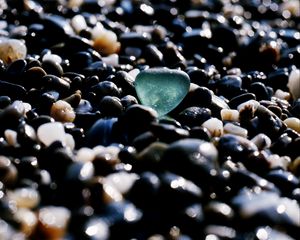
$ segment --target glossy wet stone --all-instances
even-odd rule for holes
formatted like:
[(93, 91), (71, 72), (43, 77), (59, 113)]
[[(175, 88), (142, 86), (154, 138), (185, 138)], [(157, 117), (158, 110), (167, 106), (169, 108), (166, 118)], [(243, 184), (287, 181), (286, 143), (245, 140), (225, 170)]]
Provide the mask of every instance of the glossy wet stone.
[(209, 109), (207, 108), (193, 107), (191, 107), (184, 110), (184, 111), (179, 114), (178, 119), (181, 123), (181, 124), (189, 126), (189, 127), (200, 126), (200, 125), (211, 117), (211, 113)]
[[(250, 192), (246, 190), (242, 192), (236, 197), (233, 200), (234, 205), (239, 206), (239, 214), (246, 220), (248, 220), (249, 224), (253, 224), (253, 221), (258, 221), (262, 224), (268, 221), (272, 222), (275, 224), (280, 222), (285, 223), (287, 227), (291, 226), (292, 228), (296, 229), (299, 224), (298, 217), (299, 219), (299, 204), (288, 199), (280, 197), (276, 193), (268, 192), (263, 192), (259, 194), (255, 193), (252, 193), (246, 197), (245, 193)], [(285, 206), (279, 209), (277, 208), (281, 206)], [(276, 218), (273, 217), (276, 216)]]
[(220, 155), (220, 160), (225, 159), (229, 156), (234, 161), (242, 161), (247, 158), (249, 154), (257, 150), (257, 149), (256, 145), (251, 142), (246, 138), (230, 134), (225, 134), (227, 135), (222, 136), (219, 141), (217, 146), (218, 146), (221, 156)]
[(157, 69), (152, 69), (146, 70), (138, 74), (135, 80), (135, 86), (139, 99), (141, 103), (147, 106), (151, 107), (157, 111), (159, 116), (162, 116), (168, 113), (178, 105), (183, 99), (186, 95), (189, 89), (190, 81), (188, 75), (181, 71), (176, 70), (164, 69), (165, 68), (160, 69), (156, 68)]
[(218, 154), (215, 146), (208, 142), (196, 139), (191, 139), (187, 138), (189, 139), (180, 140), (173, 143), (169, 145), (164, 154), (161, 160), (162, 166), (167, 169), (175, 173), (183, 176), (187, 178), (192, 180), (198, 184), (203, 185), (210, 185), (210, 183), (206, 183), (201, 180), (198, 176), (210, 177), (210, 170), (217, 171), (218, 167), (217, 158)]
[(117, 120), (116, 118), (111, 118), (113, 119), (101, 119), (96, 122), (93, 125), (90, 130), (87, 134), (87, 142), (89, 146), (95, 146), (100, 144), (105, 146), (111, 144), (114, 140), (113, 141), (112, 129)]

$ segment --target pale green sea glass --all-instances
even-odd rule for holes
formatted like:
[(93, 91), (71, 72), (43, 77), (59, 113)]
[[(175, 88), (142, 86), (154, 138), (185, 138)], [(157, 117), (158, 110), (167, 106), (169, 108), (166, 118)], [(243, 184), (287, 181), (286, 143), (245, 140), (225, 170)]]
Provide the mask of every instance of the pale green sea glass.
[(161, 117), (167, 114), (177, 106), (184, 98), (187, 94), (189, 90), (190, 84), (190, 80), (188, 75), (184, 71), (165, 68), (152, 68), (140, 72), (137, 76), (135, 80), (135, 87), (138, 97), (142, 105), (148, 106), (156, 110), (160, 118)]

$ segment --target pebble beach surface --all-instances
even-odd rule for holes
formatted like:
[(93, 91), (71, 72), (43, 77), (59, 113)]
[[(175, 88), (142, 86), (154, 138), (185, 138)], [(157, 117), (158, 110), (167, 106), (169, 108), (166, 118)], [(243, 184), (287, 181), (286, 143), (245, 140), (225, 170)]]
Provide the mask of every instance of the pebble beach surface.
[(0, 0), (0, 240), (102, 240), (111, 239), (186, 240), (190, 239), (209, 240), (298, 240), (300, 235), (300, 2), (295, 0), (49, 0)]

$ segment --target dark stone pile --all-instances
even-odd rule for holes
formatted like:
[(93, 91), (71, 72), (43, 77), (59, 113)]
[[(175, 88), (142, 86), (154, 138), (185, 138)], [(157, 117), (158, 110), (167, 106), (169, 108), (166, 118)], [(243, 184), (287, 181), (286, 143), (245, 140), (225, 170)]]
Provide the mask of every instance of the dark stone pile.
[[(195, 239), (216, 240), (220, 239), (279, 240), (299, 239), (300, 231), (300, 6), (299, 0), (151, 0), (0, 0), (0, 239), (66, 240), (145, 239)], [(135, 89), (135, 77), (141, 71), (155, 67), (183, 70), (191, 80), (189, 91), (181, 103), (166, 116), (159, 117), (154, 109), (140, 104)]]

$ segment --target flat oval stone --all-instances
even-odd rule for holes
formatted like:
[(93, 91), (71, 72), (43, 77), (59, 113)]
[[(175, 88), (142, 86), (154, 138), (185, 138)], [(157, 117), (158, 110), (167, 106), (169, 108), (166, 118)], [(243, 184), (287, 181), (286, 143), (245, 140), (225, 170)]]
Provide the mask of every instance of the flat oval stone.
[(142, 104), (150, 107), (156, 110), (159, 116), (162, 116), (168, 113), (176, 107), (184, 98), (187, 94), (189, 90), (190, 82), (189, 76), (184, 72), (179, 70), (175, 70), (166, 68), (154, 68), (152, 69), (148, 69), (143, 71), (138, 74), (135, 80), (135, 87), (138, 97)]

